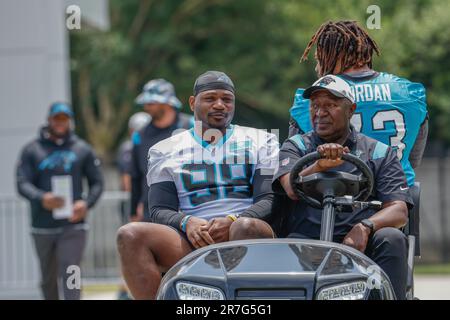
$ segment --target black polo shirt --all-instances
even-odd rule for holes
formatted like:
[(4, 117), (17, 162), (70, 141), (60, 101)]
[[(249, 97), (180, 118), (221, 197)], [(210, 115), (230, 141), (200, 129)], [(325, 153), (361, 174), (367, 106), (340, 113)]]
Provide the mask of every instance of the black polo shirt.
[[(357, 156), (369, 166), (374, 176), (374, 190), (368, 201), (378, 200), (384, 203), (396, 200), (406, 202), (409, 207), (413, 205), (408, 189), (405, 175), (394, 150), (388, 146), (358, 132), (351, 126), (351, 131), (344, 145), (348, 147), (351, 153)], [(274, 176), (273, 185), (273, 190), (278, 193), (285, 193), (279, 181), (280, 177), (290, 172), (297, 161), (303, 156), (316, 150), (318, 146), (326, 143), (313, 130), (303, 135), (297, 134), (283, 142), (279, 155), (279, 168)], [(321, 210), (313, 208), (300, 200), (290, 203), (287, 223), (289, 233), (296, 233), (304, 237), (316, 239), (320, 237)], [(370, 217), (376, 212), (372, 209), (355, 210), (350, 213), (336, 213), (334, 239), (341, 239), (350, 231), (353, 226), (362, 220)], [(329, 171), (342, 171), (358, 175), (362, 173), (353, 165), (345, 161), (343, 164)]]

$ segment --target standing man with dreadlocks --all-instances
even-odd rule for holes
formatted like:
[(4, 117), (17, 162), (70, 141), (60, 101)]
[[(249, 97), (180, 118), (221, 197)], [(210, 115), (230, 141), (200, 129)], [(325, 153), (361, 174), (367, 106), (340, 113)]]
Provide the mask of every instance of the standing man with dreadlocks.
[[(317, 62), (316, 71), (319, 77), (329, 74), (338, 75), (349, 83), (356, 99), (357, 108), (352, 118), (352, 125), (359, 131), (394, 148), (405, 172), (409, 186), (413, 185), (415, 177), (414, 169), (420, 164), (424, 150), (428, 133), (428, 119), (425, 88), (419, 83), (415, 83), (403, 78), (383, 72), (378, 72), (372, 69), (372, 57), (374, 52), (379, 55), (380, 51), (375, 41), (354, 21), (325, 22), (313, 36), (302, 56), (301, 61), (305, 61), (313, 45), (316, 45), (315, 58)], [(309, 117), (309, 100), (302, 98), (304, 89), (298, 89), (295, 95), (294, 104), (290, 111), (291, 117), (289, 137), (299, 132), (309, 132), (312, 128)]]

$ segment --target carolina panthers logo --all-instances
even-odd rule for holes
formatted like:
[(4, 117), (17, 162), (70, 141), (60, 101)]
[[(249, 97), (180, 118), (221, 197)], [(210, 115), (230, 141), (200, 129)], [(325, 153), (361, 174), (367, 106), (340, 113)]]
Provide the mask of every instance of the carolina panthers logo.
[(39, 164), (39, 170), (43, 171), (44, 170), (53, 170), (57, 168), (62, 168), (67, 174), (71, 170), (74, 162), (76, 161), (77, 157), (75, 153), (71, 151), (56, 151), (51, 154)]
[(326, 86), (330, 84), (330, 83), (337, 82), (331, 77), (325, 77), (317, 84), (321, 86)]
[(355, 156), (359, 158), (361, 158), (361, 155), (365, 153), (364, 152), (360, 150), (356, 150), (354, 153)]

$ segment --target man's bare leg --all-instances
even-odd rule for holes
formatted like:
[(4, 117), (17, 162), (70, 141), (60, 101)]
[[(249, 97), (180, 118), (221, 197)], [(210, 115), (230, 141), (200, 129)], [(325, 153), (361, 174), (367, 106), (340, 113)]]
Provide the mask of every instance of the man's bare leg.
[(275, 236), (273, 231), (269, 224), (262, 220), (254, 218), (250, 218), (242, 217), (233, 222), (230, 227), (229, 234), (229, 241), (236, 240), (252, 239), (267, 238), (274, 238)]
[(132, 295), (136, 299), (155, 299), (157, 291), (161, 281), (161, 272), (165, 272), (179, 260), (192, 251), (190, 244), (176, 231), (168, 226), (157, 224), (141, 222), (133, 222), (121, 227), (118, 231), (117, 238), (117, 244), (121, 262), (122, 272), (125, 280)]

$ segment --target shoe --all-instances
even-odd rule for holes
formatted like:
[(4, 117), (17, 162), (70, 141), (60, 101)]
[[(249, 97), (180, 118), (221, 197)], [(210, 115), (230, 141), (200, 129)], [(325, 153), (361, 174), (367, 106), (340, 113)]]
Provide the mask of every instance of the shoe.
[(117, 299), (120, 300), (132, 300), (130, 296), (126, 290), (121, 290), (118, 292)]

